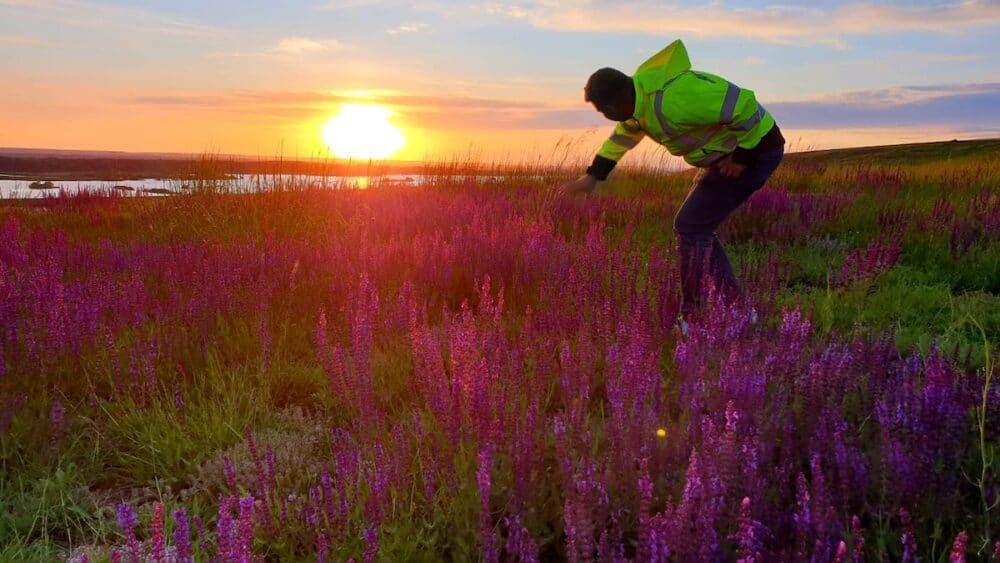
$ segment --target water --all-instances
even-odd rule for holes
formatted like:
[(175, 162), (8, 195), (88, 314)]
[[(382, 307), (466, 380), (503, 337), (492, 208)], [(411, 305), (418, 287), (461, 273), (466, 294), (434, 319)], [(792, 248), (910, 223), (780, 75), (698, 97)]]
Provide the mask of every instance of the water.
[[(164, 190), (173, 193), (181, 193), (196, 188), (196, 182), (189, 180), (147, 178), (136, 180), (90, 180), (52, 181), (52, 189), (31, 189), (32, 180), (0, 180), (0, 199), (17, 198), (38, 198), (58, 196), (60, 190), (73, 194), (83, 191), (113, 192), (125, 196), (150, 196), (169, 195), (157, 192)], [(352, 187), (364, 189), (376, 185), (389, 185), (418, 186), (430, 180), (432, 176), (420, 175), (347, 176), (273, 175), (266, 176), (245, 174), (232, 176), (212, 183), (220, 190), (236, 192), (253, 192), (271, 189), (277, 186), (293, 189), (310, 187), (321, 188), (331, 188)], [(132, 189), (116, 189), (116, 186), (125, 186)]]

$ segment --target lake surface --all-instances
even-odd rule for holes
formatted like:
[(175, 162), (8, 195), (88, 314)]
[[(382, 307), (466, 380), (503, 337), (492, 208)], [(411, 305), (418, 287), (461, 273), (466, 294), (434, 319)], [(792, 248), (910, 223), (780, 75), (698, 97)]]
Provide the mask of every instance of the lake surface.
[[(84, 180), (52, 181), (52, 189), (31, 189), (32, 181), (22, 180), (0, 180), (0, 199), (57, 197), (62, 189), (67, 193), (74, 194), (84, 190), (90, 191), (111, 192), (125, 196), (162, 196), (162, 189), (172, 193), (179, 193), (198, 188), (198, 183), (190, 180), (148, 178), (137, 180)], [(357, 176), (262, 175), (233, 175), (225, 179), (211, 182), (217, 189), (235, 192), (254, 192), (282, 187), (290, 189), (299, 189), (308, 187), (333, 189), (346, 187), (365, 188), (381, 185), (408, 185), (417, 186), (430, 180), (432, 176), (412, 175)]]

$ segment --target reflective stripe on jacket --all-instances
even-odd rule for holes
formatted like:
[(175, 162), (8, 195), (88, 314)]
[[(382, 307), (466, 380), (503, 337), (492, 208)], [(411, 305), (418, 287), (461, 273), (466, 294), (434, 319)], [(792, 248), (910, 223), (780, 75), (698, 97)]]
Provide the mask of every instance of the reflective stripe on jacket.
[(676, 40), (641, 65), (632, 76), (637, 98), (633, 118), (618, 124), (599, 150), (598, 155), (616, 162), (647, 135), (662, 145), (672, 154), (683, 157), (692, 166), (706, 167), (738, 147), (752, 149), (774, 125), (774, 119), (757, 101), (751, 90), (741, 88), (714, 74), (692, 70), (686, 49), (680, 40)]

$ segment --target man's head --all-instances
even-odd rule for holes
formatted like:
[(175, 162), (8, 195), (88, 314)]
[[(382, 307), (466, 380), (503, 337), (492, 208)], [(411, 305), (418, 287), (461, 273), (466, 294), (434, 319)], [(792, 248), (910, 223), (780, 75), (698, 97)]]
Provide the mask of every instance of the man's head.
[(635, 93), (632, 78), (618, 70), (611, 68), (601, 68), (590, 76), (585, 87), (585, 101), (592, 103), (598, 111), (611, 120), (621, 122), (633, 117), (635, 109)]

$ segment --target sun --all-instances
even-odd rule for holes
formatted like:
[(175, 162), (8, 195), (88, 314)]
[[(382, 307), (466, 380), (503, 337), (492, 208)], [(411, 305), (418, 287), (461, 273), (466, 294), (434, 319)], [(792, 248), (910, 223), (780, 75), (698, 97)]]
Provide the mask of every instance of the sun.
[(393, 112), (384, 107), (375, 105), (344, 104), (337, 115), (333, 116), (322, 128), (323, 139), (333, 155), (339, 158), (380, 159), (391, 157), (406, 145), (406, 140), (401, 130), (390, 122)]

